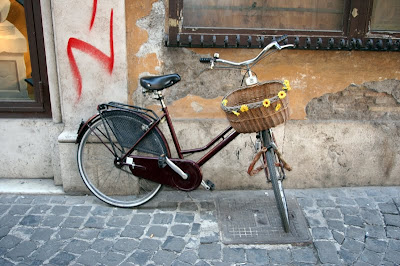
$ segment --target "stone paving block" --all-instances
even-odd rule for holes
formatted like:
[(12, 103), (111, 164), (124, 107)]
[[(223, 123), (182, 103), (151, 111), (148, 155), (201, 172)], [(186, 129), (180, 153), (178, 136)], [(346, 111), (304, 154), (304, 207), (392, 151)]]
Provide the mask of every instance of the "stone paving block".
[(51, 237), (58, 240), (63, 240), (72, 238), (76, 234), (76, 230), (74, 230), (66, 228), (61, 228)]
[(117, 242), (113, 245), (112, 249), (118, 252), (125, 253), (129, 253), (135, 250), (139, 245), (139, 241), (132, 239), (120, 239), (116, 241)]
[(36, 228), (30, 238), (31, 240), (40, 241), (48, 241), (52, 235), (56, 232), (54, 229), (46, 228)]
[(400, 227), (400, 215), (386, 214), (384, 214), (384, 220), (386, 225), (389, 226), (393, 226)]
[(322, 210), (322, 211), (324, 218), (329, 220), (330, 219), (341, 219), (343, 218), (341, 213), (340, 210), (331, 208), (332, 209), (326, 209)]
[(210, 234), (205, 236), (200, 237), (200, 243), (212, 243), (219, 242), (220, 238), (219, 233), (214, 232)]
[(96, 217), (92, 216), (86, 221), (85, 226), (87, 228), (94, 228), (101, 229), (105, 228), (105, 218), (101, 217)]
[(0, 248), (10, 249), (13, 248), (19, 244), (22, 240), (22, 239), (12, 235), (8, 235), (4, 237), (0, 240)]
[(341, 205), (340, 207), (339, 205), (339, 208), (342, 214), (345, 215), (358, 215), (360, 211), (360, 208), (357, 206), (345, 206)]
[(201, 226), (202, 225), (198, 223), (194, 223), (192, 224), (191, 235), (198, 235), (200, 232)]
[(91, 244), (89, 242), (81, 240), (73, 239), (64, 249), (65, 252), (76, 254), (82, 254), (87, 249), (88, 249)]
[(58, 265), (67, 265), (71, 262), (76, 258), (76, 256), (65, 252), (61, 252), (57, 254), (56, 255), (56, 256), (51, 259), (50, 262), (51, 264)]
[(198, 256), (195, 251), (191, 250), (189, 250), (182, 252), (182, 253), (178, 258), (178, 260), (189, 264), (192, 265), (197, 261), (198, 257)]
[(133, 226), (127, 225), (122, 232), (121, 235), (123, 237), (140, 238), (144, 233), (145, 227), (139, 226)]
[(131, 220), (130, 225), (146, 225), (150, 223), (151, 216), (148, 214), (134, 214)]
[(379, 265), (380, 263), (383, 259), (383, 253), (379, 253), (366, 249), (361, 253), (360, 258), (360, 260), (370, 264), (373, 265)]
[(312, 233), (313, 239), (317, 239), (315, 240), (322, 239), (332, 239), (333, 237), (331, 231), (326, 227), (313, 227), (312, 229)]
[(376, 203), (369, 198), (356, 198), (355, 200), (360, 208), (375, 209), (376, 207)]
[(200, 204), (200, 208), (203, 210), (208, 211), (212, 211), (216, 210), (216, 205), (214, 201), (201, 201)]
[(333, 242), (329, 241), (315, 241), (314, 244), (317, 250), (319, 259), (322, 263), (335, 264), (339, 264), (339, 260), (336, 248)]
[(388, 202), (384, 203), (380, 203), (378, 204), (379, 208), (380, 211), (385, 214), (399, 214), (399, 213), (398, 209), (394, 202)]
[(91, 266), (96, 264), (99, 260), (100, 257), (101, 259), (101, 254), (93, 250), (87, 250), (81, 255), (80, 255), (76, 261), (78, 263), (84, 265)]
[(185, 262), (183, 262), (179, 260), (174, 260), (171, 265), (172, 266), (191, 266), (194, 264), (189, 264)]
[(395, 264), (400, 265), (400, 252), (396, 251), (389, 251), (391, 252), (386, 252), (384, 256), (384, 260), (395, 263)]
[(125, 256), (119, 253), (113, 252), (114, 251), (110, 251), (102, 257), (99, 261), (100, 264), (110, 266), (118, 265), (125, 260)]
[(192, 211), (194, 212), (198, 210), (199, 209), (198, 205), (194, 202), (181, 202), (179, 206), (180, 211)]
[(0, 223), (2, 226), (3, 227), (9, 227), (9, 228), (13, 227), (19, 223), (23, 217), (21, 216), (17, 216), (6, 214), (4, 216), (0, 218)]
[(386, 236), (389, 238), (397, 239), (400, 240), (400, 229), (399, 227), (391, 226), (387, 226), (386, 229)]
[(344, 265), (352, 265), (356, 262), (360, 255), (361, 254), (355, 253), (354, 253), (342, 247), (339, 251), (338, 253), (341, 259), (344, 263)]
[(30, 209), (28, 213), (31, 214), (36, 214), (41, 215), (46, 214), (48, 210), (52, 208), (52, 206), (48, 205), (37, 205), (39, 206), (34, 206)]
[(362, 227), (364, 226), (364, 222), (363, 221), (359, 216), (351, 215), (344, 215), (344, 222), (346, 225), (350, 225), (355, 226)]
[(171, 224), (171, 223), (173, 219), (173, 214), (167, 213), (156, 213), (154, 215), (152, 223), (155, 224)]
[(366, 237), (378, 238), (381, 239), (386, 238), (386, 232), (384, 227), (382, 226), (370, 225), (366, 225), (365, 230), (366, 228)]
[(49, 211), (53, 214), (58, 216), (61, 215), (65, 215), (69, 213), (71, 207), (67, 206), (56, 205)]
[(86, 217), (90, 211), (92, 207), (90, 206), (73, 206), (71, 210), (69, 215), (71, 216), (75, 216)]
[(366, 224), (383, 226), (383, 219), (381, 214), (379, 210), (364, 209), (360, 212), (363, 219)]
[(342, 233), (335, 230), (332, 230), (332, 235), (333, 237), (339, 245), (343, 245), (342, 244), (345, 238), (345, 235)]
[(246, 260), (245, 254), (245, 250), (242, 248), (236, 248), (224, 247), (222, 251), (223, 256), (223, 260), (224, 262), (237, 263), (244, 263)]
[(373, 251), (377, 253), (382, 253), (386, 251), (388, 244), (386, 241), (376, 239), (372, 238), (367, 238), (365, 244), (365, 248), (369, 250)]
[[(146, 234), (147, 236), (152, 237), (156, 237), (160, 238), (165, 236), (167, 232), (168, 228), (166, 226), (162, 226), (154, 225), (156, 226), (151, 226), (148, 230)], [(171, 230), (174, 234), (173, 230), (173, 227), (172, 226)], [(181, 232), (180, 230), (177, 231)], [(184, 236), (183, 234), (182, 236)]]
[(33, 251), (37, 249), (37, 245), (32, 241), (24, 241), (20, 243), (15, 247), (8, 252), (7, 251), (6, 257), (11, 259), (13, 261), (22, 261), (28, 257)]
[(89, 240), (97, 239), (98, 236), (100, 232), (101, 231), (97, 229), (85, 228), (81, 230), (76, 231), (75, 238), (86, 240), (91, 241)]
[(253, 248), (249, 248), (251, 249), (245, 249), (246, 256), (247, 260), (248, 263), (256, 265), (269, 265), (269, 258), (267, 254), (267, 250), (263, 249)]
[(336, 199), (336, 204), (341, 205), (345, 205), (356, 206), (357, 204), (355, 200), (351, 198), (341, 197), (337, 198)]
[(8, 214), (13, 215), (23, 215), (27, 213), (31, 208), (31, 206), (29, 205), (14, 205), (8, 210)]
[(81, 217), (67, 217), (61, 225), (61, 227), (66, 228), (80, 228), (84, 222), (85, 219)]
[(141, 250), (135, 250), (132, 254), (126, 261), (126, 262), (135, 264), (136, 265), (145, 265), (150, 259), (153, 255), (153, 252)]
[(153, 239), (146, 238), (141, 241), (138, 247), (138, 249), (149, 251), (154, 251), (158, 250), (161, 244), (161, 241), (154, 239)]
[(343, 221), (341, 220), (327, 220), (327, 224), (329, 229), (338, 231), (344, 233), (346, 230), (346, 228)]
[(289, 264), (292, 259), (292, 257), (290, 249), (283, 248), (281, 249), (273, 249), (268, 251), (268, 255), (270, 259), (270, 263), (272, 264), (276, 264), (281, 265)]
[(178, 208), (179, 202), (175, 202), (165, 201), (163, 202), (159, 202), (157, 206), (157, 209), (164, 211), (174, 211)]
[(293, 261), (296, 262), (304, 264), (307, 263), (315, 265), (317, 262), (317, 257), (314, 253), (313, 249), (312, 249), (308, 247), (304, 247), (302, 248), (296, 248), (292, 249), (292, 253)]
[(97, 206), (91, 210), (90, 213), (94, 216), (109, 216), (113, 210), (113, 207), (109, 206)]
[(221, 244), (216, 243), (213, 243), (209, 244), (202, 244), (200, 245), (198, 250), (199, 258), (202, 259), (210, 260), (215, 259), (220, 259), (221, 257)]
[(66, 218), (62, 216), (50, 215), (47, 216), (46, 215), (42, 221), (41, 225), (54, 228), (57, 227), (61, 226), (60, 225)]
[(177, 256), (174, 252), (163, 250), (159, 250), (159, 251), (155, 253), (152, 259), (156, 265), (171, 265), (173, 261), (177, 258)]
[(180, 236), (182, 237), (189, 233), (190, 226), (187, 224), (176, 224), (171, 227), (171, 231), (174, 236)]
[(0, 227), (0, 240), (10, 232), (10, 228), (8, 227)]
[(162, 245), (161, 247), (163, 250), (167, 250), (177, 252), (181, 252), (184, 248), (186, 243), (184, 239), (179, 237), (168, 236), (166, 240)]
[(388, 242), (388, 248), (389, 250), (393, 250), (400, 251), (400, 240), (390, 239)]
[(94, 241), (90, 247), (92, 249), (98, 252), (103, 254), (111, 249), (114, 244), (115, 243), (109, 240), (99, 239), (98, 239)]
[(124, 226), (128, 223), (129, 219), (124, 217), (111, 217), (106, 223), (107, 226), (112, 227), (119, 227), (117, 228), (126, 227)]
[(39, 225), (43, 218), (41, 217), (43, 216), (33, 215), (28, 215), (23, 217), (19, 224), (21, 225), (35, 227), (39, 226)]
[(361, 242), (364, 242), (366, 233), (364, 228), (357, 227), (353, 226), (349, 226), (346, 228), (345, 237), (347, 238), (351, 238)]
[(135, 210), (134, 209), (124, 208), (112, 208), (112, 212), (111, 216), (126, 216), (124, 217), (129, 216), (135, 212)]
[(175, 222), (178, 223), (192, 223), (194, 220), (194, 214), (190, 213), (177, 213), (175, 217)]
[(45, 243), (45, 244), (41, 246), (30, 255), (30, 257), (34, 260), (45, 261), (53, 256), (62, 249), (62, 247), (66, 244), (62, 241), (54, 240), (50, 240)]
[(112, 228), (108, 229), (101, 229), (98, 237), (101, 238), (109, 238), (114, 239), (120, 236), (120, 232), (121, 230), (117, 228)]

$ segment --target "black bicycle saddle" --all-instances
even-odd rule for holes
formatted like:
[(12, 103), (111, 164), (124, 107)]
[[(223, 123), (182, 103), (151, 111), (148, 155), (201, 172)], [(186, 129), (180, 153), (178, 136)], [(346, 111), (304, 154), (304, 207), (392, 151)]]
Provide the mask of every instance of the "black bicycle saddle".
[(148, 90), (155, 90), (157, 91), (162, 90), (171, 86), (175, 84), (181, 80), (181, 77), (177, 74), (168, 74), (170, 75), (154, 76), (149, 76), (140, 78), (140, 82), (141, 86)]

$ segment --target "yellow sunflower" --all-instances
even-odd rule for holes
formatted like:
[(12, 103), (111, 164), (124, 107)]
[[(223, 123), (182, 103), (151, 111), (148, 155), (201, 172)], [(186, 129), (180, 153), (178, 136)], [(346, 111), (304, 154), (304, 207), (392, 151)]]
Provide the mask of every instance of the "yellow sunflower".
[(249, 110), (249, 109), (247, 105), (242, 105), (240, 109), (241, 112), (245, 112)]
[(278, 97), (281, 99), (284, 99), (286, 96), (285, 90), (284, 92), (283, 90), (278, 93)]
[(241, 115), (240, 114), (239, 112), (233, 111), (231, 112), (237, 116)]
[(223, 105), (226, 106), (228, 102), (227, 99), (224, 99), (222, 102)]
[(263, 102), (263, 106), (265, 107), (269, 107), (271, 103), (269, 99), (264, 99)]
[(279, 111), (281, 108), (281, 104), (278, 103), (275, 108), (275, 111)]

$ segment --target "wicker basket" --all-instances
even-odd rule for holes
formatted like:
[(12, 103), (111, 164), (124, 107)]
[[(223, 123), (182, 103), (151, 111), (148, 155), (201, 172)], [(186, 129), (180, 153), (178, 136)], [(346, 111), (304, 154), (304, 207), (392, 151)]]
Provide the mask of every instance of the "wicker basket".
[[(271, 128), (283, 123), (288, 119), (291, 113), (289, 106), (289, 100), (288, 95), (282, 99), (278, 98), (278, 94), (282, 89), (284, 85), (282, 81), (266, 81), (268, 82), (258, 83), (257, 85), (241, 88), (226, 95), (223, 100), (221, 106), (225, 113), (232, 127), (239, 133), (247, 133), (256, 132)], [(265, 107), (263, 104), (264, 99), (269, 99), (270, 103), (270, 107)], [(248, 111), (240, 111), (242, 105), (246, 105), (248, 107)], [(276, 108), (279, 103), (281, 107), (277, 112)]]

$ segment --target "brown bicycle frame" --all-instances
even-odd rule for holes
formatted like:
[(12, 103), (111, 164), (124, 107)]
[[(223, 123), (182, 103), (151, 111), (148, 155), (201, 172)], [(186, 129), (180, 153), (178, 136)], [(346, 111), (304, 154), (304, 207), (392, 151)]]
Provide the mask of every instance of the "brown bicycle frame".
[[(166, 118), (167, 124), (170, 131), (175, 148), (180, 159), (184, 159), (184, 154), (192, 154), (201, 152), (209, 149), (216, 143), (220, 140), (220, 142), (201, 158), (195, 163), (200, 167), (208, 161), (221, 150), (237, 137), (240, 133), (236, 132), (231, 126), (228, 127), (223, 131), (216, 137), (203, 147), (194, 149), (182, 150), (171, 119), (167, 107), (162, 107), (163, 115), (151, 124), (147, 130), (121, 159), (121, 161), (125, 161), (126, 157), (130, 155), (141, 140), (162, 121), (162, 119)], [(231, 131), (232, 131), (226, 138), (225, 136)]]

